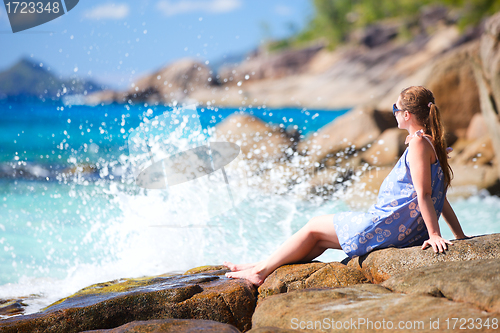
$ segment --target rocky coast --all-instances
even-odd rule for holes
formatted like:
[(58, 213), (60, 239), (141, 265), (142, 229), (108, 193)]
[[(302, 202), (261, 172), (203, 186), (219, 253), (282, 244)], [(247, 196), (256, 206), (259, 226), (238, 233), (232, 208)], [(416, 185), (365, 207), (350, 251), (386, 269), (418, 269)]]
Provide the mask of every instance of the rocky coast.
[[(299, 196), (327, 196), (340, 191), (352, 205), (365, 206), (373, 202), (381, 182), (404, 150), (404, 133), (397, 128), (390, 109), (400, 90), (409, 85), (425, 85), (434, 91), (448, 134), (448, 143), (454, 147), (450, 162), (455, 173), (450, 196), (468, 196), (482, 190), (499, 193), (500, 122), (497, 109), (500, 102), (500, 14), (494, 15), (479, 28), (462, 34), (446, 15), (440, 12), (422, 17), (420, 31), (416, 38), (403, 42), (394, 38), (390, 26), (381, 26), (363, 32), (358, 43), (330, 51), (317, 44), (302, 50), (288, 50), (273, 54), (258, 52), (239, 65), (221, 70), (216, 76), (203, 64), (183, 59), (139, 80), (126, 92), (105, 91), (89, 95), (88, 104), (146, 101), (150, 103), (195, 102), (205, 105), (249, 106), (254, 105), (332, 108), (353, 107), (350, 112), (309, 136), (298, 140), (296, 134), (264, 123), (256, 118), (240, 114), (229, 117), (216, 128), (215, 137), (239, 143), (250, 171), (259, 177), (257, 186), (265, 191), (278, 192), (300, 185)], [(447, 252), (438, 254), (418, 247), (377, 250), (362, 257), (336, 262), (299, 263), (280, 267), (258, 288), (243, 280), (226, 279), (224, 266), (207, 266), (195, 268), (184, 273), (116, 280), (92, 285), (49, 306), (39, 313), (16, 316), (0, 321), (0, 332), (247, 332), (287, 332), (306, 330), (321, 332), (358, 330), (362, 332), (381, 331), (454, 331), (464, 328), (484, 332), (498, 331), (500, 315), (500, 233), (453, 241)], [(0, 314), (20, 314), (25, 306), (21, 299), (0, 300)]]
[[(500, 173), (496, 156), (500, 155), (500, 124), (497, 107), (500, 101), (500, 32), (500, 15), (495, 15), (474, 28), (461, 32), (449, 12), (438, 7), (421, 13), (417, 23), (413, 24), (411, 38), (398, 38), (397, 30), (405, 27), (403, 23), (381, 23), (354, 34), (350, 43), (329, 51), (319, 43), (302, 49), (288, 49), (271, 53), (261, 49), (251, 54), (240, 64), (223, 67), (216, 73), (203, 63), (188, 59), (181, 59), (137, 80), (128, 91), (103, 91), (88, 95), (86, 102), (91, 104), (147, 102), (151, 104), (194, 103), (204, 106), (252, 107), (256, 106), (328, 109), (353, 108), (348, 114), (304, 138), (268, 126), (251, 117), (230, 118), (218, 126), (218, 136), (240, 144), (255, 172), (262, 176), (261, 186), (273, 189), (270, 172), (282, 171), (293, 175), (301, 182), (307, 181), (307, 194), (330, 194), (339, 188), (337, 178), (348, 179), (369, 190), (361, 191), (370, 197), (372, 187), (375, 192), (381, 180), (406, 148), (399, 143), (404, 131), (398, 130), (390, 109), (402, 89), (410, 85), (424, 85), (434, 92), (447, 133), (448, 144), (454, 148), (450, 163), (456, 175), (449, 195), (466, 196), (477, 194), (482, 188), (498, 194)], [(258, 155), (262, 150), (257, 143), (274, 148), (266, 154)], [(256, 166), (263, 160), (271, 161), (266, 167)], [(360, 194), (359, 188), (352, 193)]]

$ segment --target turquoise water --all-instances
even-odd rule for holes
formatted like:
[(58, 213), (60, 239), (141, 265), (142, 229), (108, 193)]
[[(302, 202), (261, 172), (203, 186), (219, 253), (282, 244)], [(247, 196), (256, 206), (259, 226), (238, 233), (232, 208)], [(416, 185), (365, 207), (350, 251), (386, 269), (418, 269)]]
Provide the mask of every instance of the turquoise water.
[[(0, 101), (0, 162), (23, 161), (56, 167), (68, 164), (68, 158), (74, 158), (77, 163), (95, 163), (117, 159), (122, 153), (126, 153), (126, 141), (131, 130), (137, 127), (146, 118), (150, 119), (173, 109), (170, 107), (144, 104), (131, 106), (114, 104), (93, 107), (80, 105), (66, 106), (59, 103), (20, 103)], [(284, 128), (295, 128), (302, 135), (315, 131), (349, 110), (328, 111), (284, 108), (280, 109), (254, 108), (236, 108), (198, 107), (197, 110), (202, 128), (206, 130), (214, 126), (233, 113), (240, 112), (252, 114), (266, 122), (279, 125)]]
[[(0, 299), (33, 295), (28, 302), (28, 312), (33, 312), (90, 284), (120, 278), (133, 277), (185, 270), (199, 265), (219, 264), (223, 261), (246, 262), (261, 260), (314, 216), (350, 210), (340, 197), (335, 200), (319, 199), (305, 201), (291, 195), (277, 195), (246, 187), (242, 203), (218, 216), (202, 217), (199, 203), (194, 200), (200, 192), (196, 184), (182, 188), (179, 196), (164, 192), (141, 189), (134, 185), (127, 173), (127, 136), (144, 118), (162, 114), (167, 108), (160, 106), (133, 106), (113, 105), (93, 107), (52, 104), (4, 103), (0, 104), (0, 208)], [(205, 130), (235, 112), (247, 112), (284, 127), (296, 126), (303, 136), (332, 121), (347, 110), (335, 111), (255, 108), (251, 110), (198, 108), (199, 119)], [(500, 198), (481, 193), (468, 199), (457, 200), (452, 203), (467, 235), (476, 235), (499, 232)], [(59, 177), (58, 171), (83, 163), (98, 165), (95, 173)], [(13, 166), (31, 172), (40, 168), (48, 176), (35, 178), (19, 173), (13, 176), (8, 172)], [(321, 260), (341, 260), (346, 256), (340, 251), (330, 250), (322, 256)], [(445, 224), (441, 223), (443, 236), (451, 240), (452, 236)]]

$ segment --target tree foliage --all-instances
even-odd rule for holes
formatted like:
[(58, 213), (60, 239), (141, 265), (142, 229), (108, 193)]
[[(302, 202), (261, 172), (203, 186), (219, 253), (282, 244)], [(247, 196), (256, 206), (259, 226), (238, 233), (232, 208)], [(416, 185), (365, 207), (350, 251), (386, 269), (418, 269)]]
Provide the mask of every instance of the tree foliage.
[(370, 0), (312, 0), (315, 11), (315, 15), (304, 30), (294, 36), (287, 42), (279, 45), (303, 44), (302, 43), (321, 38), (326, 40), (330, 47), (334, 47), (339, 44), (345, 42), (350, 32), (355, 29), (365, 27), (378, 21), (392, 18), (404, 20), (416, 20), (423, 7), (440, 5), (445, 6), (458, 13), (458, 23), (461, 28), (477, 24), (484, 18), (500, 10), (500, 0), (494, 0)]

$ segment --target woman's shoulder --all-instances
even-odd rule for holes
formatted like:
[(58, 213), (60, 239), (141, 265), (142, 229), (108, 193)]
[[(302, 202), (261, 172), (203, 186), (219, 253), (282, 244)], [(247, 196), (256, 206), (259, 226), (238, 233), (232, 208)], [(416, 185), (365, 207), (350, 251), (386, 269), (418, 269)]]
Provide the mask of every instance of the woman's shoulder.
[(408, 147), (408, 152), (410, 155), (414, 155), (422, 157), (427, 156), (431, 159), (429, 160), (434, 160), (434, 156), (435, 156), (432, 136), (425, 134), (413, 137), (409, 142)]
[(426, 134), (421, 135), (423, 136), (417, 136), (413, 137), (409, 140), (408, 145), (409, 149), (414, 150), (429, 150), (429, 148), (432, 152), (432, 148), (430, 144), (429, 146), (429, 143), (433, 144), (433, 140), (432, 137)]

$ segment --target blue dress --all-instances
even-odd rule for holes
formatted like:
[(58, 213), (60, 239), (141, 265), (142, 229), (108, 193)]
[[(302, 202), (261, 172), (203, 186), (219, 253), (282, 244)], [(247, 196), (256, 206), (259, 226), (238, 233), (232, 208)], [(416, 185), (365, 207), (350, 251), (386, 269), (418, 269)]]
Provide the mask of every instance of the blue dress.
[[(333, 215), (333, 221), (340, 244), (344, 252), (350, 257), (361, 256), (376, 249), (391, 247), (404, 247), (422, 244), (429, 236), (418, 205), (417, 196), (411, 177), (407, 156), (409, 152), (407, 148), (393, 169), (382, 183), (376, 204), (370, 207), (368, 212), (344, 212)], [(444, 174), (437, 157), (435, 163), (431, 167), (432, 199), (438, 220), (442, 211), (446, 195)]]

